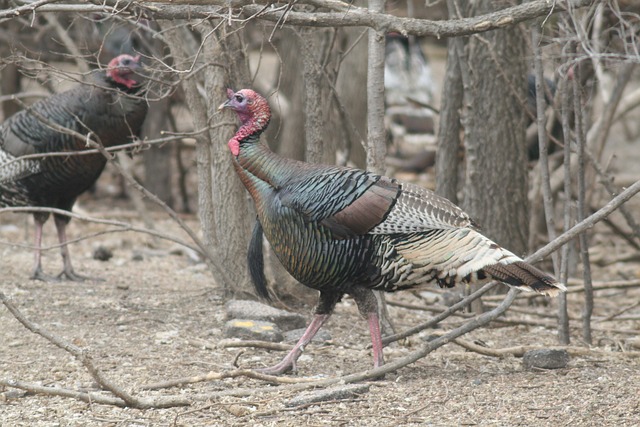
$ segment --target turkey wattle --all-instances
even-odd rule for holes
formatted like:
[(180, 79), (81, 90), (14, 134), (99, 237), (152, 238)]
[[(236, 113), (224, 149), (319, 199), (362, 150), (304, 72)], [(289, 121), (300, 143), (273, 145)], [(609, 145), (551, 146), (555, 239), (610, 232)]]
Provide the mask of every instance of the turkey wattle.
[[(47, 207), (71, 211), (77, 197), (93, 185), (106, 165), (106, 159), (102, 154), (78, 155), (22, 159), (26, 155), (65, 152), (71, 153), (88, 149), (85, 139), (55, 129), (56, 125), (84, 135), (90, 134), (106, 147), (124, 144), (139, 134), (148, 109), (143, 87), (137, 80), (136, 70), (140, 68), (140, 57), (123, 54), (110, 61), (106, 70), (97, 72), (91, 84), (81, 85), (37, 102), (7, 119), (0, 127), (0, 207)], [(71, 218), (67, 216), (54, 214), (64, 267), (59, 277), (65, 277), (70, 280), (83, 280), (87, 278), (74, 272), (66, 242), (66, 226)], [(35, 212), (34, 216), (36, 228), (35, 237), (35, 262), (32, 279), (53, 280), (54, 278), (44, 274), (41, 265), (41, 242), (43, 225), (49, 217), (48, 212)]]
[(358, 169), (305, 163), (278, 156), (258, 139), (270, 121), (270, 109), (266, 100), (253, 90), (244, 89), (237, 92), (227, 91), (228, 100), (218, 107), (234, 110), (240, 118), (241, 126), (228, 144), (236, 171), (255, 202), (258, 219), (249, 250), (249, 266), (258, 295), (269, 297), (262, 269), (261, 237), (263, 232), (278, 258), (292, 276), (304, 285), (319, 291), (319, 302), (313, 319), (301, 339), (280, 363), (262, 371), (278, 375), (295, 368), (295, 362), (315, 334), (329, 317), (337, 302), (347, 293), (354, 298), (362, 315), (368, 319), (373, 347), (374, 368), (384, 364), (376, 301), (372, 290), (393, 291), (412, 288), (433, 282), (446, 287), (478, 280), (495, 279), (517, 288), (554, 296), (567, 289), (562, 284), (480, 234), (467, 214), (447, 200), (421, 187)]

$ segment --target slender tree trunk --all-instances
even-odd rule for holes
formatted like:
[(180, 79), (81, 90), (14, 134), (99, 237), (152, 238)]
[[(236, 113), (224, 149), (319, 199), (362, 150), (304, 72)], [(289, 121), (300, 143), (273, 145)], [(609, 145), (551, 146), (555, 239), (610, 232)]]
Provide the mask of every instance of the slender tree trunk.
[[(367, 128), (366, 161), (368, 170), (378, 173), (384, 173), (384, 164), (386, 153), (386, 130), (384, 124), (385, 105), (384, 100), (384, 73), (385, 51), (385, 36), (384, 32), (371, 29), (368, 32), (368, 62), (367, 85), (367, 109), (368, 113)], [(385, 0), (369, 0), (369, 10), (376, 12), (384, 12)]]
[[(440, 111), (438, 142), (436, 157), (436, 193), (457, 204), (458, 180), (460, 160), (459, 156), (461, 124), (460, 110), (463, 104), (463, 82), (459, 55), (463, 48), (463, 40), (459, 38), (449, 38), (448, 43), (447, 62), (444, 86)], [(454, 0), (447, 0), (450, 19), (457, 17)]]
[[(223, 288), (226, 299), (235, 295), (252, 293), (246, 261), (246, 252), (255, 215), (245, 190), (233, 169), (226, 144), (236, 130), (237, 124), (211, 128), (208, 132), (198, 133), (196, 151), (198, 171), (198, 205), (205, 243), (214, 260), (209, 262), (216, 280)], [(187, 76), (183, 82), (187, 103), (191, 112), (195, 129), (206, 129), (210, 124), (225, 120), (216, 107), (226, 99), (226, 87), (245, 87), (249, 84), (247, 64), (238, 34), (233, 34), (225, 38), (217, 32), (212, 32), (212, 27), (199, 27), (208, 37), (202, 48), (204, 58), (219, 58), (219, 62), (206, 64), (197, 75)], [(198, 45), (193, 33), (178, 22), (174, 21), (162, 27), (166, 30), (165, 36), (178, 69), (197, 68), (200, 64), (192, 64)], [(204, 93), (198, 90), (198, 77), (205, 88)], [(224, 68), (218, 64), (225, 64)]]
[[(468, 117), (465, 130), (466, 170), (464, 208), (482, 227), (485, 234), (499, 244), (519, 255), (523, 255), (527, 247), (528, 216), (526, 146), (525, 141), (525, 120), (522, 102), (526, 99), (526, 86), (525, 40), (519, 28), (511, 28), (496, 30), (471, 37), (468, 47), (470, 82), (468, 90)], [(473, 15), (490, 12), (496, 7), (495, 2), (488, 0), (474, 2)]]
[[(234, 283), (227, 284), (225, 291), (227, 297), (253, 293), (253, 288), (248, 274), (247, 257), (247, 249), (256, 215), (248, 194), (234, 170), (227, 144), (237, 129), (237, 125), (214, 129), (209, 129), (209, 135), (211, 140), (212, 160), (210, 167), (212, 168), (213, 222), (212, 227), (218, 247), (225, 249), (218, 254), (222, 262), (229, 270), (233, 271)], [(207, 108), (209, 123), (214, 123), (223, 120), (231, 114), (219, 115), (216, 107), (226, 99), (226, 88), (231, 87), (237, 88), (250, 86), (249, 67), (241, 32), (234, 32), (227, 34), (222, 30), (212, 34), (218, 40), (205, 41), (203, 52), (205, 58), (221, 58), (223, 64), (229, 64), (225, 70), (217, 66), (210, 66), (205, 71), (205, 92), (208, 97), (219, 100), (214, 102), (208, 101)], [(204, 38), (212, 29), (203, 28), (201, 34)]]
[[(277, 89), (286, 102), (286, 106), (272, 102), (272, 112), (277, 113), (277, 117), (272, 118), (272, 122), (265, 133), (272, 149), (282, 156), (298, 160), (305, 160), (305, 146), (302, 136), (304, 132), (304, 112), (301, 107), (303, 97), (304, 85), (300, 70), (303, 62), (300, 52), (302, 48), (300, 39), (292, 28), (283, 28), (281, 36), (276, 43), (279, 58), (283, 61), (280, 65), (280, 76)], [(279, 109), (285, 107), (284, 112)]]
[[(172, 144), (167, 144), (163, 146), (157, 146), (150, 150), (144, 151), (143, 157), (145, 177), (144, 184), (147, 189), (157, 196), (170, 207), (174, 207), (172, 187), (172, 159), (174, 150)], [(148, 138), (156, 138), (160, 137), (160, 129), (166, 129), (167, 118), (170, 113), (169, 108), (170, 103), (169, 98), (164, 98), (151, 104), (149, 111), (143, 127), (142, 136)]]
[(327, 140), (325, 128), (329, 124), (325, 123), (327, 99), (330, 94), (328, 85), (322, 69), (322, 64), (326, 54), (329, 34), (327, 30), (311, 28), (303, 28), (299, 29), (301, 48), (301, 54), (303, 61), (302, 69), (303, 79), (303, 101), (305, 116), (305, 130), (306, 152), (305, 157), (307, 162), (314, 163), (335, 163), (334, 150), (329, 149), (333, 144)]

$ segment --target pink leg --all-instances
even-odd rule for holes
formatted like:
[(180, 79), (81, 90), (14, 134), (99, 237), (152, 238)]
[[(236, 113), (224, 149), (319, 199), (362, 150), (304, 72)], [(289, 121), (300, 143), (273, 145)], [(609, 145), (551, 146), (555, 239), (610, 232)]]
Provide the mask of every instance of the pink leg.
[(374, 369), (384, 365), (384, 361), (383, 350), (379, 319), (378, 315), (376, 311), (368, 313), (368, 323), (372, 342), (372, 346), (374, 363)]
[(350, 293), (354, 299), (362, 316), (366, 317), (368, 322), (372, 344), (374, 364), (374, 368), (384, 365), (384, 360), (381, 333), (378, 312), (378, 304), (372, 290), (362, 287), (355, 287)]
[(304, 347), (311, 341), (318, 331), (331, 315), (329, 314), (316, 314), (302, 336), (293, 348), (281, 362), (271, 367), (260, 369), (257, 371), (264, 373), (274, 375), (279, 375), (287, 372), (291, 370), (296, 371), (296, 362), (304, 350)]

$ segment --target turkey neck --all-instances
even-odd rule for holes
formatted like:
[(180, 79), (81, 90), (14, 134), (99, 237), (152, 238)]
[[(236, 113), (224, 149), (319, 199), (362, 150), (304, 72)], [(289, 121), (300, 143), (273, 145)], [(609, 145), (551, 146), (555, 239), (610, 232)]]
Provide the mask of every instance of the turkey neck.
[(257, 194), (266, 191), (277, 191), (291, 176), (300, 162), (290, 159), (284, 158), (271, 151), (268, 146), (259, 141), (260, 131), (249, 135), (239, 140), (239, 152), (238, 156), (234, 156), (234, 166), (241, 180), (252, 196), (255, 202), (259, 203), (260, 196)]

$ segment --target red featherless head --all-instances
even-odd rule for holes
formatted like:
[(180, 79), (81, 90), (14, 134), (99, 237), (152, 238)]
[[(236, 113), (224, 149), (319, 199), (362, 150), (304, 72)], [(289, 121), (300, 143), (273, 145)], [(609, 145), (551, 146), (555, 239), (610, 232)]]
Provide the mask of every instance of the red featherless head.
[(270, 108), (266, 99), (256, 92), (250, 89), (245, 89), (235, 92), (231, 89), (227, 89), (227, 96), (228, 100), (219, 106), (219, 110), (226, 108), (233, 110), (237, 113), (242, 125), (234, 137), (229, 142), (229, 148), (236, 157), (239, 153), (239, 142), (250, 135), (262, 132), (267, 126), (271, 117)]
[(140, 55), (134, 56), (136, 57), (126, 54), (122, 54), (112, 59), (109, 63), (107, 69), (107, 76), (111, 78), (112, 80), (129, 88), (131, 88), (138, 83), (135, 79), (131, 78), (140, 67), (141, 69), (140, 60)]

